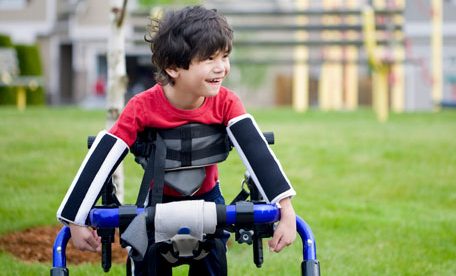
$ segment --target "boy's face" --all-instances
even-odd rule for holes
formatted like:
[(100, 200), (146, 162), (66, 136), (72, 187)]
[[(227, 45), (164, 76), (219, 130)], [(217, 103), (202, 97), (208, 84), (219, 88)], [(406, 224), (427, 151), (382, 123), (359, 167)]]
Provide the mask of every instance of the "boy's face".
[(219, 51), (207, 59), (203, 60), (193, 59), (188, 69), (176, 68), (178, 69), (173, 70), (176, 75), (172, 76), (175, 82), (173, 87), (180, 90), (184, 93), (189, 93), (196, 97), (209, 97), (217, 95), (224, 79), (229, 73), (230, 69), (229, 54), (226, 52)]

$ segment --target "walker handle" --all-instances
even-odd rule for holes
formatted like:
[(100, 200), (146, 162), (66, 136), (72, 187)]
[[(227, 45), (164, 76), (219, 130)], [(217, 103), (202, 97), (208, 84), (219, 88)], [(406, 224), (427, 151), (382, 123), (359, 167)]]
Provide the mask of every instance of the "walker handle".
[[(119, 208), (107, 208), (95, 206), (89, 213), (89, 219), (91, 227), (100, 228), (107, 228), (118, 227), (120, 222)], [(273, 223), (279, 220), (280, 216), (280, 211), (275, 205), (267, 204), (255, 204), (253, 207), (253, 221), (248, 223), (256, 224)], [(218, 203), (217, 208), (221, 208), (225, 209), (225, 218), (218, 217), (218, 222), (219, 226), (236, 224), (237, 218), (236, 205), (219, 205)], [(140, 214), (148, 208), (153, 208), (155, 207), (139, 208), (136, 208), (136, 214)]]

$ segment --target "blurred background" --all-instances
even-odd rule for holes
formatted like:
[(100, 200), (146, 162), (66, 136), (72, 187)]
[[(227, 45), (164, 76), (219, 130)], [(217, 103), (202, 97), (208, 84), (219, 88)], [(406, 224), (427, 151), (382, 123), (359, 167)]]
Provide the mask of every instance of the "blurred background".
[[(302, 111), (311, 108), (326, 110), (353, 110), (361, 106), (382, 106), (397, 112), (435, 109), (436, 105), (452, 105), (456, 100), (456, 1), (361, 0), (278, 0), (224, 1), (216, 0), (186, 1), (128, 0), (124, 25), (125, 61), (128, 80), (125, 100), (154, 84), (150, 50), (144, 38), (150, 17), (159, 16), (165, 10), (188, 4), (201, 4), (221, 11), (232, 25), (235, 32), (235, 47), (232, 56), (232, 72), (226, 85), (239, 94), (247, 106), (291, 106)], [(0, 104), (17, 104), (17, 86), (25, 87), (27, 104), (52, 105), (78, 105), (88, 107), (104, 107), (108, 76), (107, 55), (111, 12), (110, 1), (84, 0), (0, 0)], [(370, 19), (365, 7), (370, 7), (374, 14)]]

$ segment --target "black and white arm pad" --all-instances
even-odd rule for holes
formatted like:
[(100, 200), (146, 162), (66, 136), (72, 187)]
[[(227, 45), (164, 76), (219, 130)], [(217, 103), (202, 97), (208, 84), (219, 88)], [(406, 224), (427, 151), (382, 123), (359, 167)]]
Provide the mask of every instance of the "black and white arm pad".
[(276, 203), (284, 198), (293, 196), (296, 194), (284, 172), (279, 161), (273, 153), (261, 132), (254, 119), (250, 114), (245, 114), (229, 120), (227, 132), (231, 140), (259, 191), (266, 201), (272, 203)]
[(57, 212), (57, 218), (65, 224), (70, 222), (79, 225), (85, 225), (86, 219), (90, 211), (97, 199), (103, 186), (123, 159), (128, 152), (128, 146), (124, 141), (105, 131), (101, 131), (97, 136), (79, 169), (59, 208)]

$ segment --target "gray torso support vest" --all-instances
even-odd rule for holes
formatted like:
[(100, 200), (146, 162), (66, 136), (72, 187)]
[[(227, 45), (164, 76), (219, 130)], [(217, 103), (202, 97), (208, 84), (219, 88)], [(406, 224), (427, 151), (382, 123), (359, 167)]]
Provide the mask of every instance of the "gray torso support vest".
[[(160, 182), (162, 177), (165, 184), (168, 185), (185, 196), (193, 195), (200, 188), (205, 177), (205, 166), (217, 163), (225, 160), (231, 149), (231, 145), (224, 126), (222, 125), (208, 125), (192, 123), (172, 129), (147, 129), (143, 132), (139, 134), (135, 143), (131, 148), (131, 152), (135, 155), (135, 159), (145, 170), (142, 186), (150, 184), (150, 180), (154, 179), (154, 186)], [(146, 189), (141, 186), (141, 190)], [(136, 202), (141, 205), (142, 202)]]

